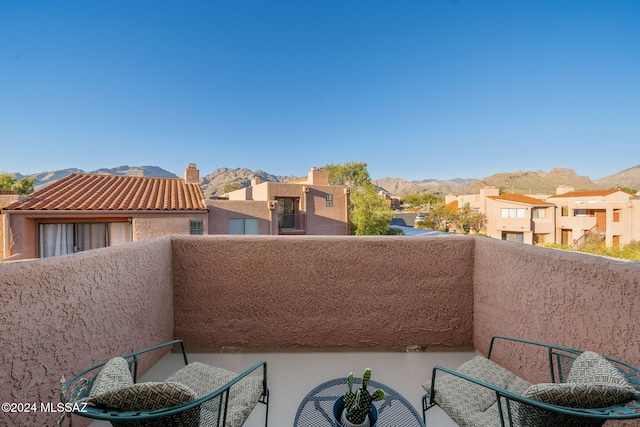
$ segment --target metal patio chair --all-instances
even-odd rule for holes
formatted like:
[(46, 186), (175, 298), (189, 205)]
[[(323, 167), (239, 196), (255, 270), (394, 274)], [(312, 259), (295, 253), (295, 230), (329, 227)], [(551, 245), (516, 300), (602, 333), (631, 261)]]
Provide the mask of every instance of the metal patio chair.
[[(268, 421), (267, 363), (263, 360), (240, 374), (198, 362), (189, 363), (183, 340), (175, 340), (109, 360), (81, 372), (68, 381), (62, 380), (61, 400), (69, 410), (68, 417), (72, 414), (89, 418), (109, 421), (114, 426), (140, 427), (161, 426), (238, 427), (244, 423), (258, 402), (265, 404), (265, 427)], [(138, 366), (141, 357), (155, 350), (180, 344), (185, 366), (162, 382), (138, 382)]]
[[(546, 427), (550, 426), (577, 427), (601, 426), (608, 420), (640, 419), (640, 369), (627, 363), (591, 352), (503, 336), (494, 336), (491, 341), (487, 357), (477, 356), (456, 370), (449, 369), (439, 366), (434, 367), (431, 380), (423, 385), (427, 393), (423, 397), (423, 416), (426, 425), (426, 411), (437, 405), (452, 419), (462, 427), (508, 426), (513, 427)], [(546, 349), (549, 364), (550, 382), (542, 384), (531, 384), (491, 360), (494, 343), (499, 340), (514, 343), (525, 352), (533, 346)], [(440, 372), (445, 374), (436, 376)]]

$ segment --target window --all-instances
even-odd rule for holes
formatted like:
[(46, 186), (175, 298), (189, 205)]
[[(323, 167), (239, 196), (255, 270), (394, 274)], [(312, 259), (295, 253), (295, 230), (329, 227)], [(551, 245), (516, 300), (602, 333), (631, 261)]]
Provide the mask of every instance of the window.
[(523, 208), (502, 208), (501, 211), (501, 217), (505, 218), (509, 217), (510, 218), (524, 218), (525, 216), (525, 209)]
[(565, 217), (569, 216), (569, 210), (568, 206), (562, 206), (561, 209), (561, 216)]
[(259, 235), (259, 220), (256, 218), (230, 218), (229, 221), (229, 234), (240, 235)]
[(191, 219), (189, 225), (190, 236), (191, 235), (203, 235), (204, 233), (204, 221), (200, 219)]
[(587, 215), (587, 210), (585, 209), (575, 209), (574, 212), (574, 216), (579, 217), (586, 217)]
[(94, 223), (43, 223), (39, 224), (39, 256), (42, 258), (70, 254), (76, 252), (116, 245), (132, 241), (130, 223), (126, 222), (106, 223), (92, 222)]
[(544, 208), (534, 208), (532, 212), (533, 218), (544, 219), (546, 214), (545, 215), (546, 209)]
[(614, 209), (613, 212), (613, 222), (620, 222), (621, 209)]
[(502, 240), (510, 241), (518, 243), (524, 243), (524, 237), (522, 233), (515, 233), (503, 232), (502, 235)]
[(333, 207), (333, 195), (331, 194), (326, 194), (326, 207)]

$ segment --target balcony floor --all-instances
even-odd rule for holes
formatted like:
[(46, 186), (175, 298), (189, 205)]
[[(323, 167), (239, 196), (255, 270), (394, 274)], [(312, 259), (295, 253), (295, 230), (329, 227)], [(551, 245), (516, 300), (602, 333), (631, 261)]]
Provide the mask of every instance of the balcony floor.
[[(424, 393), (421, 384), (430, 379), (432, 367), (436, 365), (454, 368), (475, 356), (475, 352), (465, 349), (457, 351), (421, 351), (417, 352), (393, 351), (339, 351), (255, 352), (189, 353), (189, 361), (199, 361), (237, 372), (242, 371), (262, 360), (266, 360), (268, 365), (268, 384), (270, 391), (269, 425), (275, 427), (292, 427), (299, 403), (306, 394), (318, 384), (331, 379), (345, 376), (352, 370), (357, 376), (366, 366), (372, 369), (372, 378), (395, 389), (411, 402), (421, 415), (421, 398)], [(142, 376), (141, 381), (161, 381), (183, 366), (182, 355), (177, 353), (171, 353), (166, 355)], [(432, 427), (453, 427), (457, 426), (438, 408), (434, 408), (427, 413), (427, 426)], [(244, 425), (246, 427), (258, 427), (264, 425), (264, 406), (259, 404)], [(109, 427), (109, 423), (96, 421), (90, 427)]]

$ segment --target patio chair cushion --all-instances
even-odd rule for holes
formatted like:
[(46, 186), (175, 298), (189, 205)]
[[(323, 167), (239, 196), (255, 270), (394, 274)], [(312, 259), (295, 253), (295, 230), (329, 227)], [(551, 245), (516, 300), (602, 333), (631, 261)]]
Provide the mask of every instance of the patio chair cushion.
[(573, 363), (567, 378), (567, 383), (590, 384), (601, 384), (606, 385), (619, 386), (633, 393), (633, 390), (627, 381), (623, 373), (617, 369), (607, 360), (602, 356), (594, 352), (586, 351), (577, 357)]
[(116, 389), (133, 384), (133, 381), (129, 366), (125, 359), (121, 357), (115, 357), (107, 362), (97, 376), (90, 391), (89, 398)]
[(187, 386), (183, 384), (171, 382), (143, 382), (112, 389), (108, 391), (95, 395), (90, 398), (90, 402), (99, 405), (123, 411), (152, 410), (166, 408), (177, 405), (190, 402), (196, 399), (196, 394)]
[[(218, 389), (234, 379), (238, 374), (224, 369), (193, 361), (171, 376), (166, 380), (184, 384), (191, 388), (199, 398), (208, 394)], [(261, 376), (247, 376), (235, 384), (230, 388), (226, 427), (235, 427), (243, 424), (263, 394), (263, 381)], [(218, 407), (216, 402), (210, 402), (202, 405), (201, 412), (201, 420), (217, 422), (218, 416)]]
[[(623, 403), (632, 399), (634, 392), (622, 373), (603, 357), (593, 352), (583, 352), (574, 362), (565, 383), (545, 383), (532, 385), (522, 394), (526, 397), (555, 405), (576, 408), (601, 408)], [(518, 409), (518, 415), (523, 425), (529, 427), (542, 427), (550, 425), (577, 426), (600, 426), (607, 420), (589, 419), (545, 411), (528, 405), (520, 405)]]
[[(499, 425), (499, 414), (495, 393), (491, 390), (452, 375), (444, 375), (436, 380), (434, 398), (440, 407), (461, 427), (483, 427)], [(476, 356), (475, 358), (463, 364), (456, 371), (460, 373), (505, 389), (521, 395), (531, 384), (491, 361), (481, 356)], [(426, 383), (422, 386), (428, 391), (430, 390), (430, 383)], [(503, 405), (503, 410), (506, 416), (507, 405)]]
[(571, 407), (596, 408), (611, 406), (631, 400), (634, 394), (634, 389), (630, 386), (622, 373), (603, 357), (593, 352), (587, 351), (578, 356), (571, 367), (566, 383), (546, 384), (537, 384), (530, 387), (524, 395), (531, 398), (555, 405)]

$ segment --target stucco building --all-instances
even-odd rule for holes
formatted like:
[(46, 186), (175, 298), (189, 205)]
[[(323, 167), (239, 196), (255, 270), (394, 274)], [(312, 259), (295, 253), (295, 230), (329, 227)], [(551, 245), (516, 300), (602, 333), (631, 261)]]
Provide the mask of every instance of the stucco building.
[(224, 199), (206, 201), (210, 211), (209, 234), (251, 234), (274, 235), (350, 235), (349, 214), (349, 189), (345, 186), (329, 185), (328, 172), (316, 167), (310, 169), (307, 177), (299, 180), (284, 183), (272, 182), (262, 182), (258, 179), (252, 180), (251, 186), (228, 193)]
[(204, 234), (208, 227), (208, 211), (199, 182), (199, 174), (193, 163), (185, 171), (185, 179), (173, 178), (158, 178), (74, 173), (26, 196), (21, 196), (15, 201), (2, 208), (1, 258), (18, 259), (41, 258), (72, 253), (146, 239), (167, 234)]
[(329, 185), (328, 173), (319, 168), (312, 168), (307, 177), (293, 182), (283, 183), (253, 181), (251, 186), (229, 193), (225, 199), (205, 200), (200, 184), (199, 172), (194, 163), (185, 168), (184, 179), (88, 174), (72, 174), (26, 196), (12, 194), (0, 196), (0, 259), (17, 260), (62, 255), (170, 234), (344, 235), (350, 234), (349, 219), (349, 188)]
[(447, 196), (446, 203), (457, 202), (459, 208), (468, 206), (487, 217), (485, 232), (489, 237), (529, 244), (553, 243), (577, 246), (589, 235), (596, 235), (602, 238), (608, 246), (622, 246), (634, 241), (640, 240), (640, 200), (637, 196), (618, 189), (575, 191), (572, 187), (559, 186), (555, 195), (500, 194), (497, 188), (482, 188), (478, 194), (455, 196)]

